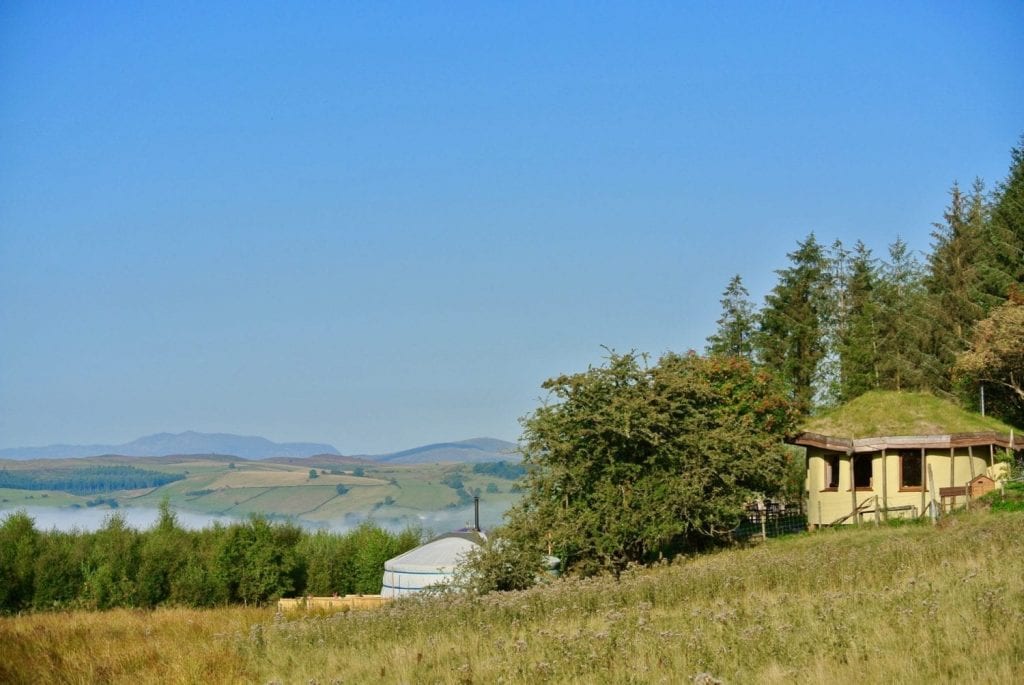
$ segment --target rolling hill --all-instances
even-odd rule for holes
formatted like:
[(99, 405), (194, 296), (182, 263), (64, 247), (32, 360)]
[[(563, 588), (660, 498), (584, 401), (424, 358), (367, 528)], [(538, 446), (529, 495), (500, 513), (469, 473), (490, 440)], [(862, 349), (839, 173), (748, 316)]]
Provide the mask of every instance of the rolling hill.
[(388, 454), (366, 456), (365, 458), (379, 463), (398, 464), (418, 464), (451, 462), (460, 463), (476, 463), (500, 461), (520, 461), (521, 458), (514, 443), (492, 438), (476, 438), (455, 442), (435, 443)]

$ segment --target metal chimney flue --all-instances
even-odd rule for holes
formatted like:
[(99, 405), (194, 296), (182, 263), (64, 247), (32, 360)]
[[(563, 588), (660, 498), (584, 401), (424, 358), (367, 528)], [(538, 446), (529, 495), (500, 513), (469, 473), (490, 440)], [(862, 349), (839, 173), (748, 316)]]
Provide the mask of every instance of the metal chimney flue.
[(474, 496), (474, 526), (476, 531), (479, 532), (481, 531), (480, 525), (479, 508), (479, 504), (480, 500), (479, 496)]

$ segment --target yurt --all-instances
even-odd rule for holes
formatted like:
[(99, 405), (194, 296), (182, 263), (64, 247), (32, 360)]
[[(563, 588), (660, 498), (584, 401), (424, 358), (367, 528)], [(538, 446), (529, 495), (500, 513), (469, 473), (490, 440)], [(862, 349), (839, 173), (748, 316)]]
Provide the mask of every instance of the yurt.
[(395, 598), (417, 593), (428, 587), (446, 584), (451, 582), (457, 567), (464, 559), (467, 553), (481, 545), (485, 539), (482, 534), (474, 530), (450, 533), (400, 555), (385, 562), (381, 596), (388, 598)]

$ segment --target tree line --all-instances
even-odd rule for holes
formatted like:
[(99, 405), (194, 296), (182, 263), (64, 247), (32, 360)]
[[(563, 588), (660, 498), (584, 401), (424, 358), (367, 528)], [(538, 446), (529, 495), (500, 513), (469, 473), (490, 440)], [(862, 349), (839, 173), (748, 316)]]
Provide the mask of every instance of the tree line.
[(122, 516), (115, 512), (98, 531), (38, 531), (31, 516), (22, 511), (9, 514), (0, 523), (0, 612), (49, 609), (177, 606), (206, 607), (236, 603), (262, 604), (286, 595), (379, 594), (385, 561), (420, 544), (422, 534), (411, 529), (395, 534), (366, 522), (348, 533), (310, 532), (289, 522), (273, 522), (259, 516), (227, 525), (218, 524), (199, 530), (183, 529), (166, 501), (162, 502), (157, 522), (146, 531), (129, 527)]
[(130, 466), (92, 466), (61, 469), (18, 469), (14, 470), (0, 469), (0, 488), (28, 490), (55, 490), (81, 495), (110, 492), (122, 490), (153, 488), (184, 479), (185, 475), (148, 470)]
[(922, 390), (957, 399), (977, 409), (984, 385), (986, 411), (1012, 424), (1024, 425), (1024, 165), (1024, 137), (1020, 147), (1012, 150), (1009, 174), (990, 193), (979, 179), (966, 191), (954, 182), (942, 219), (933, 225), (931, 250), (920, 259), (899, 236), (880, 259), (859, 239), (850, 247), (839, 241), (825, 247), (811, 233), (788, 255), (789, 265), (777, 271), (778, 279), (759, 309), (751, 300), (740, 275), (734, 275), (723, 292), (717, 330), (707, 339), (708, 354), (737, 355), (770, 369), (781, 378), (801, 413), (846, 402), (872, 389)]

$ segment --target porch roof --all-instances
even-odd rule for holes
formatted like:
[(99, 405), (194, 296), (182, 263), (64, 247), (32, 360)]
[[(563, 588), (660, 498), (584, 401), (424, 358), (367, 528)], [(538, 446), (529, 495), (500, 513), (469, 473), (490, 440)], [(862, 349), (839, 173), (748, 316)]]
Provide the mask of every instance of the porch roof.
[(787, 439), (788, 443), (809, 447), (816, 447), (830, 451), (846, 453), (862, 453), (879, 451), (883, 449), (945, 449), (961, 447), (994, 445), (1005, 448), (1022, 448), (1020, 439), (1014, 440), (1012, 434), (1001, 434), (993, 431), (931, 435), (880, 436), (857, 439), (819, 434), (805, 431)]

